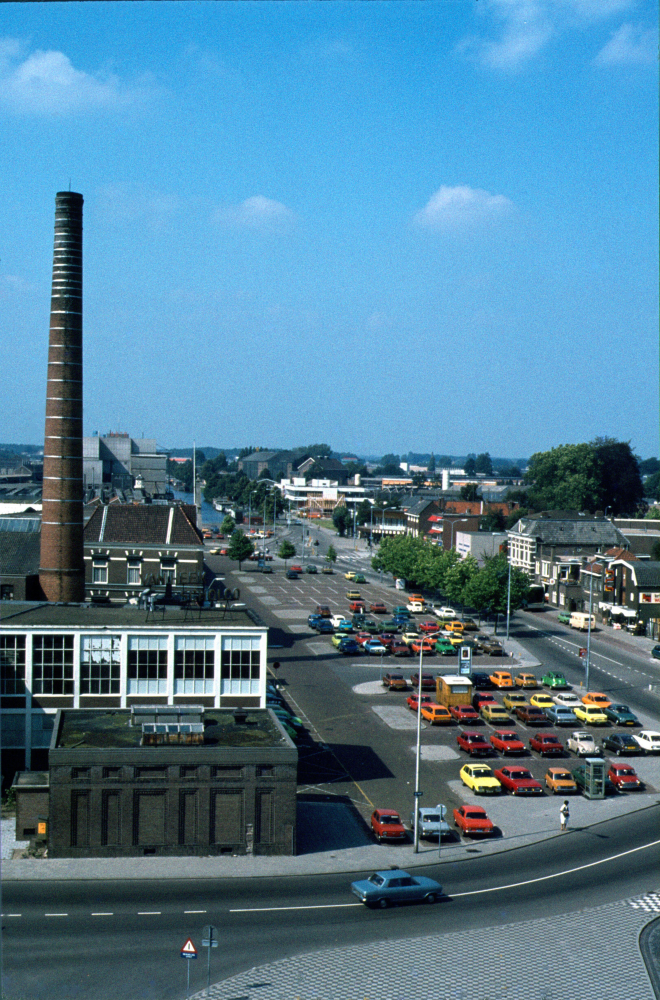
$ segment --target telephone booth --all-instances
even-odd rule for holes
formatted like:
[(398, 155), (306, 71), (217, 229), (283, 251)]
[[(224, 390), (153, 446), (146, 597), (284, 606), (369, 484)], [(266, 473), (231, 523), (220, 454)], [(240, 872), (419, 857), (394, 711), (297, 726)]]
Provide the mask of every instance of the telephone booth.
[(605, 799), (605, 784), (606, 778), (605, 765), (605, 761), (599, 758), (585, 758), (585, 772), (586, 782), (584, 790), (585, 797), (591, 799)]

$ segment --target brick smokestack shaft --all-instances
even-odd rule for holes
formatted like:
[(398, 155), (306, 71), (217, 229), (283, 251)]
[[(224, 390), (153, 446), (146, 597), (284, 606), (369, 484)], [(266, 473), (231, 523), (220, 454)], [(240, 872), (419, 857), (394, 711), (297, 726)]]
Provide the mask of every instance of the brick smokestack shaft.
[(46, 407), (40, 567), (39, 575), (41, 587), (48, 601), (83, 601), (85, 593), (83, 539), (82, 418), (82, 194), (61, 191), (56, 196), (55, 228)]

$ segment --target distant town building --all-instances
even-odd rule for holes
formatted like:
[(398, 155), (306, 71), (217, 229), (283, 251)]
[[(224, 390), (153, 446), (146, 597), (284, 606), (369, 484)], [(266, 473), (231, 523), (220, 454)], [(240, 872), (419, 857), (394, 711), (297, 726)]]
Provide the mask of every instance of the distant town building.
[(83, 479), (85, 488), (98, 487), (106, 483), (120, 489), (130, 489), (138, 479), (146, 491), (152, 494), (166, 493), (168, 481), (167, 466), (168, 453), (158, 450), (156, 439), (133, 439), (126, 433), (110, 433), (104, 436), (83, 437)]

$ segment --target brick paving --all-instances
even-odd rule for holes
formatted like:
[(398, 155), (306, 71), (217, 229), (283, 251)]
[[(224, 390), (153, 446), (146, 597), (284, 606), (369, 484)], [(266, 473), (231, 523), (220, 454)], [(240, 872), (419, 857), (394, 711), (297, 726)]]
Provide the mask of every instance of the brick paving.
[(638, 944), (639, 932), (660, 907), (660, 894), (652, 894), (550, 918), (395, 941), (389, 940), (360, 946), (316, 951), (260, 966), (211, 986), (211, 990), (193, 994), (193, 1000), (358, 1000), (585, 1000), (600, 1000), (619, 995), (629, 1000), (654, 1000), (655, 996)]

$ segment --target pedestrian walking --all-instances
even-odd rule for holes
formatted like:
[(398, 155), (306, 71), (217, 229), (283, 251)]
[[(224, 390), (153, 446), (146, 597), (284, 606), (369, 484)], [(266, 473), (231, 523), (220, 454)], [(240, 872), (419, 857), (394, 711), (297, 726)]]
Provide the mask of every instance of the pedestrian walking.
[(569, 804), (568, 800), (565, 800), (560, 808), (560, 826), (561, 832), (565, 832), (567, 828), (567, 824), (570, 814), (569, 808)]

